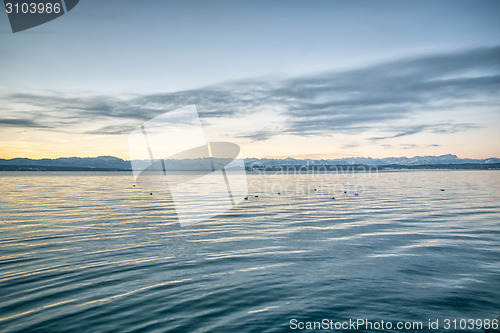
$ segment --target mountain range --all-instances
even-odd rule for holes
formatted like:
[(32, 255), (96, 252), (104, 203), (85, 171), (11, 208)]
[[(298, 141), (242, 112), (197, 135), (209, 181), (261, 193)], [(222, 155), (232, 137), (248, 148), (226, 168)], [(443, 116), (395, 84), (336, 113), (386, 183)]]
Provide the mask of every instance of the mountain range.
[[(247, 168), (266, 167), (293, 166), (350, 165), (383, 166), (397, 165), (400, 166), (424, 166), (472, 164), (477, 165), (492, 165), (500, 163), (500, 158), (477, 159), (461, 158), (451, 154), (445, 154), (447, 155), (435, 156), (395, 157), (381, 158), (381, 159), (366, 157), (356, 157), (336, 159), (323, 159), (319, 160), (286, 158), (287, 159), (248, 158), (244, 160)], [(0, 159), (0, 170), (131, 170), (131, 162), (126, 160), (111, 156), (100, 156), (83, 158), (77, 157), (68, 157), (52, 159), (32, 159), (26, 158)], [(198, 161), (191, 160), (188, 164), (186, 160), (170, 160), (169, 163), (172, 169), (178, 166), (179, 171), (186, 169), (186, 164), (194, 165), (198, 165), (206, 164), (206, 159), (198, 159)]]
[(252, 165), (274, 166), (285, 165), (362, 165), (373, 166), (396, 165), (410, 166), (425, 165), (450, 164), (491, 164), (500, 163), (500, 159), (496, 158), (478, 159), (460, 158), (455, 155), (449, 154), (438, 156), (417, 156), (409, 158), (407, 157), (392, 157), (377, 159), (378, 158), (362, 157), (353, 157), (337, 159), (323, 159), (319, 160), (305, 159), (303, 160), (290, 158), (284, 159), (259, 159), (253, 158), (245, 159), (245, 165)]

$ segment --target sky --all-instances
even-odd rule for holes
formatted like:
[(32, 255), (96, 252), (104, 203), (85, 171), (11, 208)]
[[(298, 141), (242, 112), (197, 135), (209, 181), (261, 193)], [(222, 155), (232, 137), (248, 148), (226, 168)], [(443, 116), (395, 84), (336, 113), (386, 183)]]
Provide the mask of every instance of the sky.
[(109, 155), (129, 159), (128, 134), (146, 120), (187, 105), (196, 104), (207, 140), (232, 142), (241, 146), (244, 157), (303, 158), (380, 157), (454, 154), (464, 158), (500, 157), (500, 0), (408, 1), (176, 1), (82, 0), (73, 10), (55, 20), (25, 31), (12, 34), (6, 13), (0, 13), (0, 158), (51, 158), (73, 156), (86, 157)]

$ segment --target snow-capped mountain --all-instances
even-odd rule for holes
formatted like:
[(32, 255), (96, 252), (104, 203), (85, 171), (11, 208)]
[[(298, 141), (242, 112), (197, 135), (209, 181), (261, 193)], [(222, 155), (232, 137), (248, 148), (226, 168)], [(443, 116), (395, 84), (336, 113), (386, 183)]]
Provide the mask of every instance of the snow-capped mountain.
[[(248, 158), (244, 160), (247, 167), (254, 167), (259, 166), (268, 167), (292, 165), (297, 166), (340, 165), (366, 165), (370, 166), (399, 165), (408, 166), (429, 165), (470, 164), (496, 164), (500, 163), (500, 158), (474, 159), (460, 158), (455, 155), (447, 154), (448, 155), (434, 156), (392, 157), (377, 159), (366, 157), (358, 157), (335, 159), (323, 159), (319, 160), (286, 158), (287, 159)], [(7, 166), (33, 166), (56, 167), (82, 168), (93, 169), (111, 169), (130, 170), (131, 166), (130, 162), (113, 156), (101, 156), (85, 158), (74, 157), (50, 159), (38, 159), (38, 160), (26, 158), (0, 159), (0, 165)], [(171, 160), (168, 162), (172, 167), (179, 166), (179, 169), (185, 169), (187, 164), (192, 166), (195, 161)]]

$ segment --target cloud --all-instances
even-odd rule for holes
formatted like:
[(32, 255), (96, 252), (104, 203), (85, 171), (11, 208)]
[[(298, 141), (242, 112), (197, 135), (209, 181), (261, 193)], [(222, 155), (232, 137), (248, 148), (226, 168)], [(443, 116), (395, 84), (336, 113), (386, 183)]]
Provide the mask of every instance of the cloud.
[(118, 125), (110, 125), (112, 126), (107, 126), (94, 130), (85, 132), (85, 134), (89, 134), (108, 135), (116, 135), (127, 134), (129, 133), (136, 128), (136, 126), (132, 126), (122, 125), (124, 126)]
[[(270, 129), (264, 118), (260, 128), (253, 127), (235, 136), (255, 140), (266, 140), (280, 134), (308, 136), (340, 132), (345, 133), (358, 133), (380, 129), (387, 135), (370, 138), (375, 141), (406, 136), (422, 132), (449, 133), (466, 130), (478, 125), (473, 123), (429, 123), (395, 127), (386, 125), (414, 118), (421, 112), (448, 110), (459, 107), (482, 106), (499, 109), (500, 96), (500, 46), (466, 51), (407, 59), (340, 72), (324, 72), (283, 80), (240, 80), (203, 88), (169, 93), (146, 95), (125, 99), (113, 96), (74, 97), (57, 94), (12, 94), (3, 98), (11, 107), (26, 110), (22, 112), (7, 112), (7, 118), (57, 129), (67, 125), (86, 123), (101, 129), (90, 131), (84, 129), (83, 133), (117, 135), (123, 134), (146, 120), (168, 111), (190, 104), (196, 104), (202, 119), (231, 118), (243, 118), (247, 115), (268, 110), (282, 110), (283, 122), (275, 125), (279, 130)], [(109, 120), (117, 123), (109, 127)]]
[(389, 127), (384, 129), (384, 131), (389, 132), (396, 132), (393, 134), (386, 136), (371, 137), (369, 140), (374, 141), (384, 140), (389, 139), (402, 137), (411, 135), (423, 132), (438, 133), (440, 134), (460, 132), (469, 129), (473, 128), (477, 128), (480, 126), (470, 123), (451, 123), (447, 124), (442, 124), (424, 125), (401, 127)]
[(45, 128), (45, 126), (38, 124), (38, 123), (31, 120), (25, 119), (0, 119), (0, 126), (20, 127), (37, 128)]
[(389, 149), (396, 148), (405, 149), (424, 148), (434, 148), (442, 146), (438, 144), (420, 144), (400, 143), (398, 144), (380, 144), (381, 147)]
[(500, 47), (473, 50), (456, 54), (438, 55), (389, 63), (341, 73), (331, 73), (290, 80), (282, 89), (282, 94), (291, 101), (290, 108), (291, 117), (289, 123), (289, 131), (298, 135), (304, 131), (318, 133), (363, 125), (372, 125), (400, 120), (424, 109), (429, 110), (436, 109), (438, 104), (440, 108), (449, 108), (472, 101), (474, 105), (483, 104), (495, 105), (499, 101), (500, 81)]
[(480, 126), (470, 123), (458, 123), (454, 124), (453, 123), (449, 124), (442, 124), (434, 126), (429, 126), (429, 130), (434, 133), (454, 133), (463, 131), (468, 129), (479, 128)]
[(239, 138), (247, 138), (252, 140), (253, 141), (264, 141), (277, 134), (277, 131), (270, 129), (267, 128), (249, 133), (243, 134), (236, 136)]

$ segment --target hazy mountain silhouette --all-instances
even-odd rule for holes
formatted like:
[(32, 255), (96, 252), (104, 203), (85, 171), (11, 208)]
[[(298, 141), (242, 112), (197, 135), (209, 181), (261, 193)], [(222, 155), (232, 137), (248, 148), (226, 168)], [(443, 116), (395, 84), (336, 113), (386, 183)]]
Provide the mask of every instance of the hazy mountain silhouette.
[[(460, 168), (460, 164), (468, 168), (473, 168), (473, 165), (496, 166), (500, 163), (500, 158), (475, 159), (459, 158), (456, 155), (449, 154), (438, 156), (392, 157), (377, 159), (366, 157), (358, 157), (335, 159), (323, 159), (319, 160), (307, 159), (298, 159), (288, 158), (284, 159), (250, 158), (245, 159), (245, 165), (250, 168), (263, 167), (296, 166), (347, 165), (384, 166), (424, 166), (455, 165), (451, 168)], [(131, 170), (131, 165), (130, 161), (111, 156), (101, 156), (84, 158), (76, 157), (68, 157), (52, 159), (32, 159), (26, 158), (0, 159), (0, 170), (39, 170), (43, 171), (58, 170), (78, 170), (82, 171), (89, 170)], [(193, 160), (168, 160), (168, 169), (185, 170), (196, 170), (203, 169), (206, 164), (206, 159), (197, 159)], [(225, 164), (229, 161), (220, 161), (220, 164)]]

